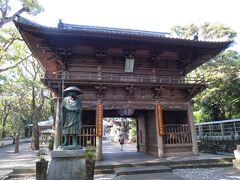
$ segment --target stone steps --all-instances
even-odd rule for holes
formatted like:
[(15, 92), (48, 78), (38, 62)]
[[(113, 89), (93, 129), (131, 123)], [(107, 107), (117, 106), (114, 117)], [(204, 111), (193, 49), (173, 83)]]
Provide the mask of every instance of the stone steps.
[(205, 163), (193, 164), (189, 164), (175, 165), (171, 165), (169, 166), (173, 169), (178, 169), (193, 168), (205, 168), (220, 167), (228, 167), (233, 165), (234, 164), (230, 162), (228, 163), (224, 162), (226, 163)]
[(13, 169), (13, 174), (29, 174), (36, 173), (36, 167), (35, 166), (33, 167), (25, 167), (17, 168)]
[(161, 161), (155, 162), (148, 162), (127, 164), (107, 165), (97, 165), (95, 168), (95, 174), (110, 174), (114, 173), (114, 169), (118, 168), (122, 168), (127, 167), (127, 168), (139, 166), (146, 166), (144, 167), (151, 166), (167, 166), (173, 169), (192, 168), (200, 168), (219, 167), (223, 167), (232, 166), (233, 164), (232, 159), (234, 158), (222, 158), (220, 159), (208, 159), (192, 160), (172, 161), (167, 161), (159, 162)]
[(13, 169), (13, 172), (11, 174), (10, 173), (8, 177), (11, 178), (18, 178), (25, 177), (23, 178), (28, 177), (32, 177), (36, 176), (36, 170), (35, 166), (33, 167), (21, 167)]
[(114, 174), (114, 169), (112, 168), (108, 168), (110, 169), (95, 169), (94, 173), (97, 174)]
[(22, 173), (20, 174), (11, 174), (7, 177), (10, 178), (21, 178), (26, 179), (27, 178), (34, 177), (37, 175), (34, 173), (28, 173), (24, 174), (26, 173)]
[[(177, 161), (168, 161), (146, 162), (130, 164), (131, 163), (112, 165), (97, 165), (95, 168), (95, 174), (114, 174), (116, 169), (123, 168), (129, 169), (132, 168), (140, 167), (149, 168), (152, 166), (166, 166), (172, 169), (196, 168), (202, 168), (219, 167), (223, 167), (232, 166), (233, 164), (232, 159), (234, 158), (224, 158), (220, 159), (210, 159), (190, 160), (192, 161), (187, 160)], [(19, 168), (14, 169), (12, 173), (11, 172), (11, 177), (22, 177), (35, 175), (36, 170), (34, 165), (33, 167)]]
[(157, 173), (171, 172), (172, 170), (172, 169), (166, 166), (137, 166), (135, 167), (128, 167), (116, 168), (114, 169), (115, 173), (116, 176), (127, 175), (140, 174)]
[(118, 175), (119, 179), (130, 180), (186, 180), (184, 179), (183, 178), (176, 175), (170, 172), (166, 172), (164, 173), (156, 173), (146, 174), (142, 174), (126, 175), (119, 176)]

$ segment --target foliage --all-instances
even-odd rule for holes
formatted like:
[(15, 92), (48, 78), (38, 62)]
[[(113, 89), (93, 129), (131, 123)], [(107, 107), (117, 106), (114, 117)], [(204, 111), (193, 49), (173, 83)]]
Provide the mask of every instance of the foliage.
[(240, 57), (238, 53), (233, 51), (228, 50), (220, 54), (211, 61), (205, 64), (192, 73), (196, 74), (194, 75), (204, 74), (205, 78), (208, 83), (208, 88), (203, 92), (195, 98), (196, 106), (199, 106), (195, 110), (199, 112), (200, 111), (199, 117), (194, 116), (199, 119), (203, 119), (205, 121), (219, 120), (237, 118), (240, 116), (240, 80), (238, 76), (240, 69), (237, 65), (240, 61)]
[(93, 146), (91, 146), (91, 142), (88, 141), (87, 144), (86, 148), (85, 155), (86, 160), (94, 160), (95, 158), (95, 147)]
[[(31, 15), (36, 15), (43, 11), (43, 7), (39, 5), (38, 1), (36, 0), (19, 0), (18, 2), (10, 0), (0, 0), (0, 28), (2, 28), (2, 26), (12, 21), (18, 16), (25, 12)], [(16, 4), (14, 5), (19, 5), (18, 10), (17, 10), (14, 12), (12, 12), (11, 2), (12, 3)]]
[[(197, 76), (204, 75), (208, 85), (207, 89), (200, 94), (194, 98), (195, 103), (194, 106), (194, 112), (195, 120), (197, 123), (209, 121), (236, 118), (240, 116), (240, 78), (240, 65), (240, 57), (238, 53), (232, 50), (228, 50), (221, 53), (200, 67), (190, 73), (191, 76)], [(223, 24), (219, 23), (211, 23), (207, 22), (200, 25), (191, 24), (186, 26), (175, 26), (171, 29), (180, 37), (187, 38), (192, 38), (198, 32), (200, 39), (205, 40), (232, 40), (237, 34), (235, 31)]]
[(205, 139), (198, 142), (198, 147), (200, 152), (206, 153), (210, 153), (215, 154), (219, 152), (222, 152), (233, 153), (233, 152), (236, 148), (236, 146), (240, 144), (240, 141), (238, 140), (231, 140), (226, 141), (216, 140), (209, 140)]
[(40, 148), (38, 152), (38, 154), (40, 161), (46, 161), (45, 157), (48, 153), (47, 154), (47, 149), (41, 148)]
[[(6, 77), (2, 84), (2, 90), (0, 101), (0, 117), (2, 120), (5, 119), (5, 128), (6, 136), (12, 136), (16, 133), (17, 129), (19, 130), (21, 135), (23, 135), (25, 125), (32, 123), (37, 124), (38, 120), (42, 119), (46, 119), (51, 116), (50, 107), (50, 103), (49, 93), (47, 89), (43, 85), (40, 81), (40, 78), (42, 71), (39, 65), (35, 59), (29, 58), (17, 67), (15, 71), (9, 70), (7, 74), (5, 72), (1, 74)], [(17, 128), (18, 123), (17, 125), (16, 121), (19, 116), (20, 118), (19, 128)], [(37, 139), (39, 137), (34, 137)]]
[(228, 40), (231, 40), (237, 36), (237, 33), (229, 27), (221, 23), (211, 23), (207, 22), (200, 25), (192, 24), (191, 24), (184, 26), (178, 26), (180, 25), (174, 26), (170, 29), (175, 32), (179, 37), (186, 38), (192, 38), (197, 32), (200, 38), (204, 40), (209, 40), (221, 38), (225, 37), (227, 41)]
[(137, 131), (136, 124), (136, 120), (133, 120), (129, 122), (129, 133), (132, 141), (135, 141), (137, 137)]
[[(16, 67), (25, 60), (29, 58), (32, 55), (29, 52), (27, 47), (20, 36), (18, 32), (11, 22), (18, 16), (25, 12), (26, 12), (32, 15), (35, 15), (39, 13), (43, 10), (41, 6), (39, 5), (37, 0), (18, 0), (19, 4), (18, 8), (19, 8), (16, 12), (12, 13), (11, 3), (13, 3), (12, 1), (6, 0), (0, 0), (0, 73)], [(17, 4), (15, 0), (15, 2), (15, 7)]]

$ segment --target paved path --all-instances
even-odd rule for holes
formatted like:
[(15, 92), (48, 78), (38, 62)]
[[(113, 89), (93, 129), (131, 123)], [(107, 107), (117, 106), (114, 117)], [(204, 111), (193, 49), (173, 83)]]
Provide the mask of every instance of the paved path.
[(187, 161), (205, 159), (216, 159), (233, 157), (233, 153), (232, 155), (222, 155), (204, 154), (202, 153), (198, 156), (189, 156), (171, 157), (163, 158), (159, 159), (147, 154), (137, 152), (136, 144), (124, 144), (123, 149), (123, 151), (120, 150), (120, 146), (117, 142), (113, 144), (108, 141), (103, 141), (103, 160), (95, 163), (97, 164), (95, 165), (116, 165), (125, 163), (126, 164), (131, 163), (147, 162), (149, 163), (154, 162), (158, 162), (179, 161)]
[(21, 142), (20, 145), (19, 149), (19, 153), (14, 153), (15, 149), (15, 145), (11, 145), (3, 146), (0, 148), (0, 179), (10, 173), (11, 173), (14, 168), (21, 167), (28, 167), (32, 168), (35, 167), (35, 163), (38, 159), (37, 155), (36, 157), (37, 152), (30, 149), (30, 142)]
[[(203, 159), (220, 158), (224, 157), (219, 155), (201, 154), (200, 156), (176, 157), (158, 159), (153, 157), (154, 156), (147, 155), (143, 153), (137, 153), (136, 144), (124, 144), (122, 152), (119, 144), (112, 144), (108, 141), (103, 141), (103, 160), (95, 163), (99, 165), (109, 164), (132, 163), (144, 162), (145, 161), (149, 162), (164, 161), (171, 161), (186, 160)], [(17, 167), (28, 167), (35, 168), (35, 163), (38, 159), (35, 151), (30, 150), (30, 142), (24, 142), (20, 144), (20, 149), (19, 153), (15, 154), (14, 151), (14, 145), (5, 146), (0, 148), (0, 178), (7, 174), (11, 172), (11, 170)], [(100, 179), (102, 180), (106, 178), (96, 178), (94, 179)], [(226, 158), (230, 156), (225, 156)], [(166, 178), (168, 177), (166, 173)], [(136, 179), (140, 180), (139, 178)], [(111, 179), (113, 178), (108, 178)]]

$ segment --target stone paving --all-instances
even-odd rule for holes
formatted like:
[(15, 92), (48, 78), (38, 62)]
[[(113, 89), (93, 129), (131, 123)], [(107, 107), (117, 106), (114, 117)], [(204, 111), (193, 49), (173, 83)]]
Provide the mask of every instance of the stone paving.
[[(107, 141), (103, 143), (103, 161), (97, 162), (98, 165), (102, 165), (110, 163), (112, 164), (127, 163), (136, 163), (146, 161), (150, 162), (161, 161), (172, 161), (191, 159), (209, 159), (224, 156), (218, 156), (206, 154), (201, 154), (200, 156), (184, 157), (177, 157), (165, 158), (160, 160), (151, 156), (144, 154), (140, 153), (136, 153), (136, 144), (125, 144), (123, 148), (124, 151), (120, 151), (120, 147), (119, 144), (111, 144)], [(17, 154), (14, 153), (14, 145), (10, 145), (5, 147), (0, 147), (0, 178), (7, 174), (11, 172), (13, 168), (20, 167), (35, 167), (35, 163), (38, 159), (36, 152), (31, 150), (29, 142), (25, 142), (20, 144), (20, 152)], [(232, 167), (227, 167), (223, 168), (219, 168), (197, 169), (179, 169), (173, 170), (173, 174), (174, 174), (185, 179), (208, 180), (240, 180), (240, 172)], [(124, 177), (117, 177), (113, 174), (109, 174), (103, 175), (95, 175), (95, 180), (119, 180)], [(11, 178), (11, 180), (32, 180), (36, 177), (25, 177), (23, 178)], [(151, 178), (150, 175), (147, 177)], [(139, 180), (142, 178), (137, 178)]]
[[(22, 167), (25, 168), (33, 168), (35, 167), (35, 163), (38, 159), (37, 152), (32, 150), (30, 147), (30, 143), (29, 140), (22, 140), (19, 147), (19, 153), (15, 153), (15, 146), (11, 144), (7, 144), (7, 146), (4, 146), (0, 147), (0, 179), (4, 178), (7, 174), (11, 173), (14, 168)], [(46, 158), (49, 159), (49, 157)]]
[(221, 168), (210, 168), (206, 169), (201, 168), (189, 169), (177, 169), (173, 170), (173, 173), (177, 175), (182, 177), (187, 180), (226, 180), (240, 180), (240, 171), (232, 167), (223, 167)]

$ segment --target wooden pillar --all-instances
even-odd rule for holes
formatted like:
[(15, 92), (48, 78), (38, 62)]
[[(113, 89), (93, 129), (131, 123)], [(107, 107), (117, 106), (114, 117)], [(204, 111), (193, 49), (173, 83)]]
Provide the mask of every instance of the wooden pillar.
[(59, 122), (60, 120), (60, 98), (58, 97), (56, 97), (56, 110), (55, 123), (55, 127), (54, 142), (54, 149), (55, 151), (58, 147), (59, 145), (60, 147), (60, 141), (61, 135)]
[(102, 160), (102, 142), (103, 126), (103, 106), (101, 101), (98, 101), (96, 111), (96, 160), (98, 160), (98, 161)]
[(164, 134), (163, 119), (162, 107), (161, 105), (158, 100), (156, 103), (155, 115), (156, 119), (157, 135), (158, 152), (158, 157), (160, 158), (164, 157), (164, 153), (163, 136)]
[(197, 140), (195, 125), (193, 117), (192, 103), (190, 102), (188, 102), (188, 119), (191, 132), (192, 142), (192, 146), (193, 144), (192, 150), (194, 155), (198, 155), (199, 154)]

